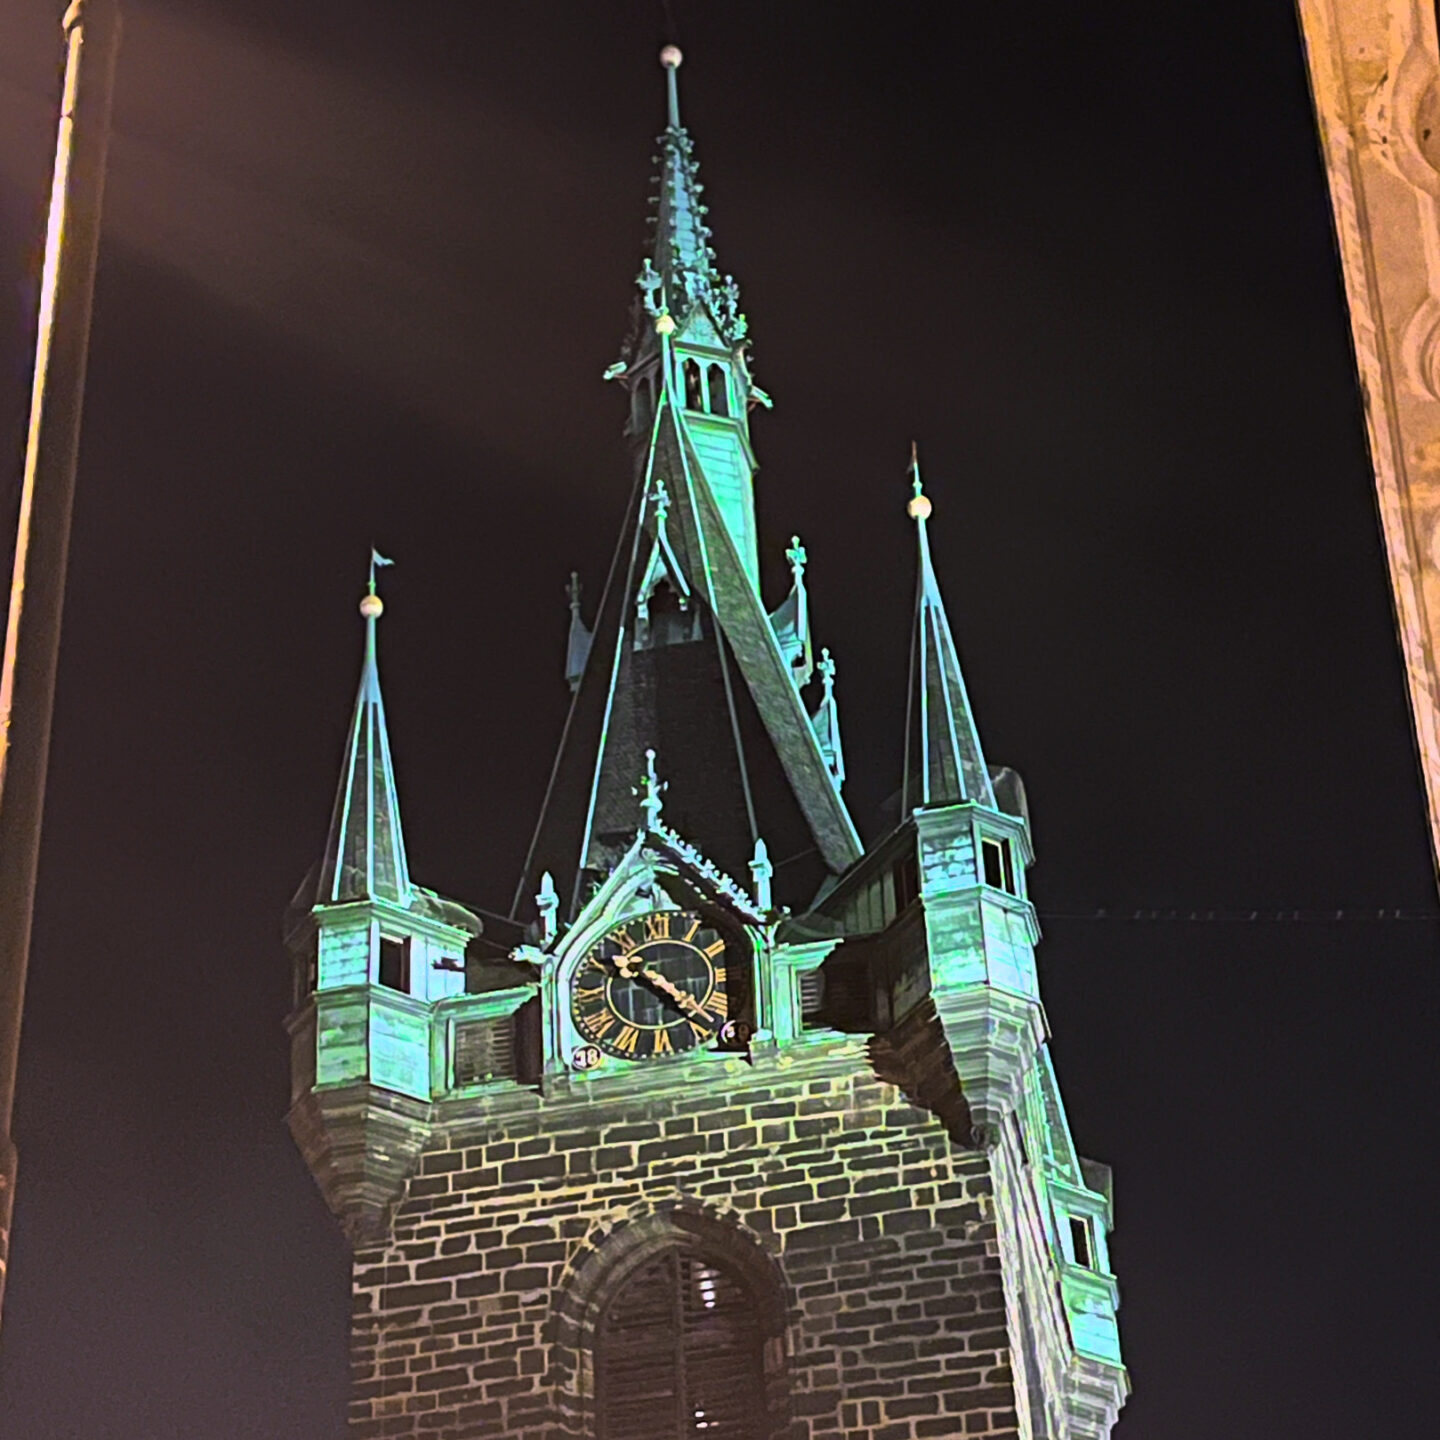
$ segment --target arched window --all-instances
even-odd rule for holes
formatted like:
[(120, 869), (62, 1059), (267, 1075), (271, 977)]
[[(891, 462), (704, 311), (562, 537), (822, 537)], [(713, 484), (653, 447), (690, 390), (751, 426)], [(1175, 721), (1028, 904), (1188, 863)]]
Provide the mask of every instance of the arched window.
[(766, 1382), (763, 1326), (750, 1290), (737, 1271), (685, 1244), (671, 1244), (640, 1262), (605, 1303), (595, 1335), (595, 1376), (599, 1440), (764, 1440), (771, 1433), (765, 1415)]
[(728, 390), (728, 375), (725, 365), (716, 363), (707, 366), (706, 376), (708, 391), (708, 409), (710, 414), (722, 417), (729, 417)]
[(683, 363), (683, 372), (685, 396), (685, 408), (694, 411), (704, 411), (704, 395), (701, 372), (698, 362), (692, 359), (686, 359)]

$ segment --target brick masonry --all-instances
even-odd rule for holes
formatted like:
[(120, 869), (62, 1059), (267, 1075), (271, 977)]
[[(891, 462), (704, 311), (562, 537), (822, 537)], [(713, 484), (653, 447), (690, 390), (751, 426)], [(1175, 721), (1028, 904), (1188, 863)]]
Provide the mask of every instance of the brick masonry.
[(790, 1440), (920, 1440), (924, 1437), (1019, 1437), (990, 1156), (956, 1143), (938, 1116), (916, 1106), (872, 1068), (862, 1039), (837, 1039), (793, 1057), (746, 1066), (631, 1077), (544, 1100), (513, 1090), (475, 1111), (438, 1116), (415, 1175), (393, 1213), (387, 1243), (359, 1251), (354, 1262), (352, 1435), (359, 1437), (423, 1436), (446, 1440), (553, 1440), (594, 1435), (590, 1341), (606, 1276), (617, 1259), (672, 1236), (699, 1235), (769, 1297), (766, 1346), (768, 1434)]

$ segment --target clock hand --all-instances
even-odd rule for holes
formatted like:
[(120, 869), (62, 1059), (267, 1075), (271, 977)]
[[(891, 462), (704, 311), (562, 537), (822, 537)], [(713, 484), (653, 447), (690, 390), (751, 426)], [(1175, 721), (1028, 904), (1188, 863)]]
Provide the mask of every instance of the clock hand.
[(673, 1000), (682, 1011), (711, 1024), (714, 1018), (695, 997), (679, 987), (663, 975), (645, 966), (642, 960), (633, 954), (614, 956), (614, 962), (622, 978), (643, 980)]
[(655, 972), (641, 969), (641, 977), (649, 980), (655, 987), (674, 1000), (681, 1010), (709, 1023), (713, 1018), (695, 997), (672, 982), (666, 977)]

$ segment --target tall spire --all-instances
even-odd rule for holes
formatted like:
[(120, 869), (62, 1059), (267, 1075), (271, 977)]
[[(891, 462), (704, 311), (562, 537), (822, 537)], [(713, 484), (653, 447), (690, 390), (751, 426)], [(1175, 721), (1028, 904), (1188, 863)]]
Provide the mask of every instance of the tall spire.
[(662, 309), (681, 325), (697, 305), (706, 304), (726, 344), (736, 346), (746, 337), (746, 321), (739, 311), (739, 292), (733, 277), (722, 277), (716, 269), (710, 229), (703, 220), (706, 213), (691, 137), (680, 121), (677, 72), (683, 57), (677, 46), (667, 45), (659, 55), (667, 80), (667, 127), (658, 140), (656, 187), (651, 203), (655, 206), (653, 246), (638, 281), (649, 306)]
[(933, 508), (923, 489), (916, 449), (912, 443), (911, 470), (914, 490), (906, 511), (916, 524), (919, 553), (915, 628), (912, 643), (903, 790), (904, 814), (918, 807), (973, 801), (994, 807), (995, 799), (960, 668), (958, 655), (932, 564), (927, 527)]
[(377, 653), (377, 623), (385, 606), (376, 592), (376, 568), (393, 563), (372, 550), (368, 588), (358, 607), (365, 623), (365, 646), (360, 681), (316, 896), (320, 905), (375, 897), (408, 906), (412, 892), (400, 820), (399, 807), (378, 672)]

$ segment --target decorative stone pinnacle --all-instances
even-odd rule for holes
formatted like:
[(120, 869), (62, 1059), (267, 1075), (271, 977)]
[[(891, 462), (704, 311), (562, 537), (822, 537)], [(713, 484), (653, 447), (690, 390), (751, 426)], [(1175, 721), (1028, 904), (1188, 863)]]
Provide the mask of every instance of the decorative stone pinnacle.
[(644, 830), (655, 831), (660, 829), (660, 819), (663, 807), (663, 794), (669, 784), (659, 780), (656, 767), (656, 752), (652, 747), (646, 750), (647, 769), (639, 785), (631, 791), (641, 797), (640, 806), (644, 820)]
[(551, 873), (547, 870), (541, 877), (540, 888), (535, 898), (536, 907), (540, 918), (542, 943), (548, 944), (556, 937), (556, 920), (559, 902)]
[(566, 593), (572, 615), (578, 616), (581, 608), (582, 585), (578, 572), (572, 571), (569, 582), (566, 587)]
[(642, 301), (647, 312), (653, 316), (658, 316), (663, 310), (657, 298), (663, 285), (663, 278), (654, 268), (650, 257), (646, 256), (642, 263), (642, 268), (636, 279), (636, 283), (642, 294)]
[(768, 857), (768, 849), (762, 837), (757, 837), (752, 859), (749, 865), (757, 909), (767, 913), (772, 907), (772, 899), (771, 880), (773, 876), (773, 867)]
[(836, 664), (829, 649), (826, 647), (821, 650), (821, 658), (817, 666), (824, 688), (824, 698), (828, 701), (833, 695), (836, 671)]
[(786, 558), (790, 563), (795, 582), (798, 586), (803, 580), (805, 567), (808, 561), (808, 555), (798, 536), (792, 536), (791, 546), (786, 552)]

